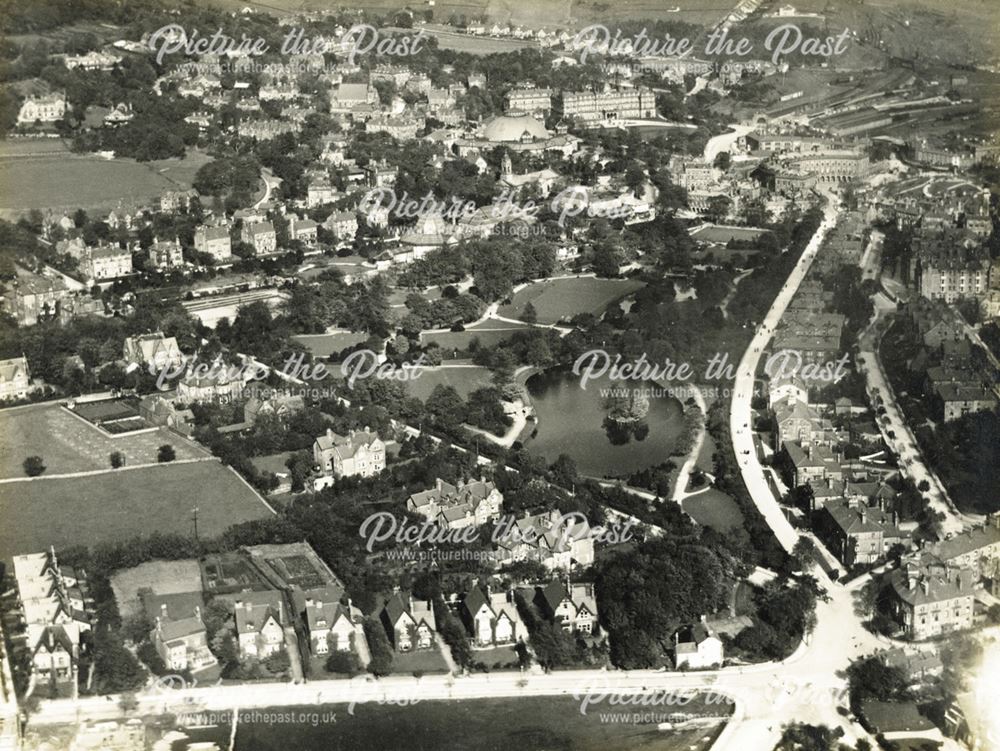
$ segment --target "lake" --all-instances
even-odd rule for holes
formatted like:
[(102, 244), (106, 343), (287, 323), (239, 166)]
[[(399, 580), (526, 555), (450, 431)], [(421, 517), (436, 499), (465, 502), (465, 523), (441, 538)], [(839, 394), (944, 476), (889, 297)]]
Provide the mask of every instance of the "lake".
[[(603, 426), (607, 412), (604, 405), (604, 396), (613, 383), (606, 377), (588, 382), (586, 389), (581, 389), (579, 378), (565, 371), (550, 371), (533, 375), (527, 382), (527, 388), (537, 419), (537, 425), (530, 424), (521, 438), (529, 452), (544, 457), (551, 463), (561, 454), (567, 454), (574, 460), (580, 473), (593, 476), (622, 476), (666, 461), (683, 427), (682, 404), (666, 395), (650, 397), (649, 412), (645, 421), (649, 432), (632, 437), (625, 443), (615, 442)], [(651, 387), (654, 392), (662, 392), (661, 388), (652, 384), (618, 382), (615, 387), (645, 389)], [(535, 426), (538, 431), (534, 438), (528, 438)]]

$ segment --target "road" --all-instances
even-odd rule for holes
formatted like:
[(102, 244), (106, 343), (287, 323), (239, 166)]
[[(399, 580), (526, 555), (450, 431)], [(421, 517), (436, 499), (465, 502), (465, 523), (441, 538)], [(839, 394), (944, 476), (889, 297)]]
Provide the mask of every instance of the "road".
[(730, 131), (713, 137), (707, 142), (703, 153), (704, 161), (707, 165), (712, 165), (717, 155), (722, 152), (727, 151), (731, 152), (737, 139), (753, 131), (753, 126), (749, 125), (733, 124)]
[(826, 204), (822, 222), (804, 250), (800, 258), (756, 332), (740, 363), (734, 384), (734, 392), (731, 403), (730, 428), (734, 448), (745, 484), (752, 499), (783, 547), (790, 553), (798, 539), (798, 534), (789, 522), (769, 487), (753, 444), (751, 403), (754, 390), (754, 378), (761, 358), (787, 307), (810, 267), (826, 234), (836, 223), (837, 209), (832, 198)]
[(859, 336), (858, 343), (859, 349), (858, 366), (866, 381), (866, 390), (874, 408), (883, 407), (886, 413), (878, 418), (877, 423), (886, 444), (898, 458), (900, 470), (918, 486), (924, 481), (929, 485), (928, 490), (922, 492), (931, 508), (944, 516), (941, 522), (943, 535), (949, 536), (962, 532), (967, 524), (975, 520), (964, 518), (955, 507), (939, 477), (924, 462), (917, 441), (896, 400), (894, 392), (888, 381), (878, 354), (879, 343), (888, 326), (887, 314), (895, 310), (895, 305), (880, 292), (874, 296), (875, 313), (868, 326)]

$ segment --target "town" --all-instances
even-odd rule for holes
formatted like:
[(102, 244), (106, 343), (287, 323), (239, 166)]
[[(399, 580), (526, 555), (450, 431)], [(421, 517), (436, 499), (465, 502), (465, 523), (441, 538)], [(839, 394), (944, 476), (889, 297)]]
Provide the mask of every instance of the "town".
[(1000, 88), (996, 9), (961, 0), (952, 14), (897, 0), (878, 8), (852, 2), (741, 0), (731, 8), (582, 9), (450, 10), (429, 2), (397, 9), (159, 1), (133, 5), (36, 0), (8, 13), (0, 117), (0, 750), (305, 748), (582, 748), (738, 750), (1000, 749), (1000, 242)]

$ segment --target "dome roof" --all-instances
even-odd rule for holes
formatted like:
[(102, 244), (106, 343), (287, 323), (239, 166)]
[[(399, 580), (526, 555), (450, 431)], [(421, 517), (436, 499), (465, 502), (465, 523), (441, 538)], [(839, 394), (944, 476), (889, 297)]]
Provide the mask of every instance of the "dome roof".
[(489, 121), (483, 128), (483, 136), (488, 140), (495, 143), (504, 142), (516, 142), (521, 140), (525, 132), (532, 138), (539, 139), (545, 139), (549, 137), (549, 133), (540, 121), (528, 115), (519, 116), (498, 116)]

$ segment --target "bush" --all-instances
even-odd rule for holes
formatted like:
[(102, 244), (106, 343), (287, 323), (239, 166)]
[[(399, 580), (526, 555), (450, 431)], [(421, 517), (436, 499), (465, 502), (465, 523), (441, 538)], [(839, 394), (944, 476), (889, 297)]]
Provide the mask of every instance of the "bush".
[(113, 451), (109, 456), (109, 460), (111, 468), (118, 468), (122, 467), (125, 463), (125, 459), (123, 454), (118, 451)]
[(346, 674), (352, 677), (360, 672), (361, 669), (358, 657), (352, 652), (335, 651), (329, 655), (326, 661), (325, 666), (326, 671), (332, 673), (339, 673)]
[(157, 457), (158, 462), (163, 463), (173, 461), (176, 457), (175, 451), (172, 445), (168, 444), (164, 444), (159, 447)]
[(264, 664), (268, 671), (274, 674), (284, 674), (290, 669), (291, 661), (288, 653), (286, 649), (282, 648), (265, 659)]

